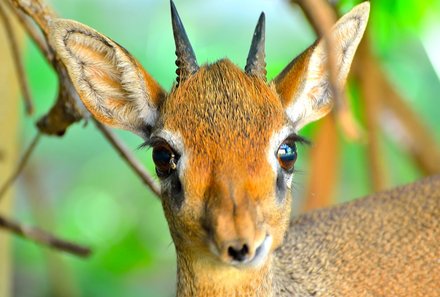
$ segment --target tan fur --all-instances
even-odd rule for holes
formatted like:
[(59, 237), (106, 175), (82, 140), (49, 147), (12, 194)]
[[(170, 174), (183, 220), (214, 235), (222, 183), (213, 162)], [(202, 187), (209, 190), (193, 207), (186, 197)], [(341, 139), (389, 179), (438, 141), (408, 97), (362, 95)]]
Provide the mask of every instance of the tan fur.
[(272, 296), (273, 288), (273, 283), (271, 277), (265, 277), (270, 275), (270, 265), (265, 266), (260, 270), (243, 270), (231, 267), (219, 266), (218, 263), (210, 263), (202, 262), (201, 257), (196, 257), (182, 253), (178, 255), (178, 276), (179, 280), (177, 288), (177, 296), (208, 296), (259, 297), (265, 297)]
[[(51, 41), (85, 104), (100, 121), (135, 132), (150, 140), (165, 142), (180, 159), (168, 176), (161, 179), (162, 203), (177, 252), (178, 296), (396, 296), (435, 295), (439, 272), (439, 246), (440, 178), (425, 181), (418, 184), (327, 210), (318, 211), (295, 219), (289, 227), (291, 197), (288, 190), (291, 173), (284, 171), (276, 158), (277, 149), (286, 138), (306, 124), (326, 114), (332, 105), (326, 66), (326, 53), (321, 42), (317, 42), (296, 59), (270, 84), (261, 78), (250, 76), (226, 59), (206, 65), (179, 82), (167, 96), (146, 71), (119, 45), (90, 28), (72, 21), (58, 20), (52, 24)], [(344, 84), (355, 51), (366, 25), (369, 8), (368, 4), (361, 4), (337, 23), (333, 30), (339, 62), (338, 75), (339, 83)], [(249, 260), (258, 259), (258, 249), (268, 251), (258, 264), (246, 266), (246, 262), (235, 263), (228, 248), (247, 247)]]
[(328, 209), (316, 211), (296, 218), (292, 221), (285, 243), (275, 254), (274, 268), (276, 296), (428, 296), (433, 297), (440, 296), (440, 176), (436, 176), (402, 187)]

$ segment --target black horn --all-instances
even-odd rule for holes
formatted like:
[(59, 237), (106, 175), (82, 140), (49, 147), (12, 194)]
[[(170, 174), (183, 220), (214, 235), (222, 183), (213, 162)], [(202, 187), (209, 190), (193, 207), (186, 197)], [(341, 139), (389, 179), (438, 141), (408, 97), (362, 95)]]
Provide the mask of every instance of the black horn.
[(170, 1), (171, 9), (172, 22), (173, 32), (175, 42), (176, 50), (175, 52), (177, 57), (176, 62), (176, 66), (178, 67), (176, 71), (178, 84), (186, 79), (190, 75), (196, 72), (199, 68), (195, 55), (184, 28), (173, 1)]
[(254, 33), (245, 68), (246, 73), (260, 78), (266, 81), (266, 74), (265, 49), (265, 15), (263, 11), (260, 16), (256, 27)]

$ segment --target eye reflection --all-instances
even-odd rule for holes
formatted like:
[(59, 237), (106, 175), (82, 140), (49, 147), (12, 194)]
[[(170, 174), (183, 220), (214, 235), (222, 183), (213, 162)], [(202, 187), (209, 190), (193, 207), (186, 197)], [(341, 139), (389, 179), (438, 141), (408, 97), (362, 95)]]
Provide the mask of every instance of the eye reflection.
[(289, 172), (293, 170), (295, 162), (296, 162), (297, 158), (297, 148), (294, 141), (292, 140), (286, 140), (286, 141), (282, 143), (278, 149), (277, 154), (277, 158), (279, 162), (281, 167), (285, 170)]
[(160, 144), (153, 147), (152, 157), (156, 167), (156, 172), (159, 177), (163, 178), (169, 176), (177, 167), (178, 156), (171, 148), (168, 144)]

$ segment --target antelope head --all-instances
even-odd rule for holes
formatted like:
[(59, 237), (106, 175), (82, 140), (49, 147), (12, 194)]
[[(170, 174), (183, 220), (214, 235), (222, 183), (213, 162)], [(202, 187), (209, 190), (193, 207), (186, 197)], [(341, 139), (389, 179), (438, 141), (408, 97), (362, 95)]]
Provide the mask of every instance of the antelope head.
[[(172, 23), (176, 48), (177, 82), (168, 94), (126, 50), (109, 38), (82, 24), (71, 20), (57, 19), (52, 22), (50, 40), (59, 58), (65, 65), (72, 81), (84, 104), (98, 120), (110, 126), (129, 130), (141, 136), (153, 150), (153, 158), (161, 185), (163, 207), (181, 264), (196, 262), (207, 266), (251, 270), (266, 266), (274, 249), (281, 245), (289, 220), (291, 204), (290, 185), (297, 157), (297, 142), (303, 140), (297, 133), (303, 126), (322, 117), (331, 110), (332, 96), (327, 68), (327, 54), (324, 42), (319, 40), (297, 57), (272, 81), (266, 82), (265, 57), (265, 16), (261, 15), (254, 33), (245, 69), (241, 70), (229, 60), (223, 59), (200, 67), (173, 3), (171, 5)], [(332, 31), (337, 62), (337, 80), (342, 85), (345, 81), (356, 49), (364, 32), (369, 12), (369, 3), (359, 5), (337, 22)]]

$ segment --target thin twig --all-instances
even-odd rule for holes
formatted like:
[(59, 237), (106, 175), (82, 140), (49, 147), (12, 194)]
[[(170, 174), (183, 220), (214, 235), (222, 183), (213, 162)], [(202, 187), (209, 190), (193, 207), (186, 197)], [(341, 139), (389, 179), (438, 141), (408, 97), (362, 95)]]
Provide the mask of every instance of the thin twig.
[[(46, 189), (43, 185), (43, 180), (47, 177), (41, 174), (41, 167), (33, 166), (29, 166), (22, 176), (24, 185), (23, 189), (30, 207), (31, 214), (34, 219), (33, 223), (43, 229), (48, 230), (57, 224), (54, 219), (54, 214), (57, 210), (50, 199), (46, 196)], [(44, 249), (43, 256), (47, 265), (47, 271), (49, 282), (48, 287), (52, 296), (75, 297), (80, 297), (76, 280), (72, 278), (73, 268), (66, 260), (69, 260), (58, 253), (54, 253), (52, 250)]]
[(334, 173), (340, 171), (341, 163), (341, 145), (338, 139), (336, 122), (334, 117), (326, 117), (321, 120), (320, 127), (314, 136), (314, 143), (311, 149), (310, 156), (310, 168), (309, 177), (305, 194), (305, 201), (302, 211), (308, 211), (319, 208), (327, 207), (334, 204), (334, 193), (339, 179), (339, 175)]
[(50, 20), (56, 17), (56, 15), (49, 5), (43, 1), (39, 0), (31, 0), (33, 1), (25, 0), (9, 0), (20, 10), (31, 18), (38, 26), (46, 37), (49, 33), (49, 24)]
[[(353, 67), (354, 73), (358, 81), (362, 83), (363, 80), (373, 78), (375, 79), (374, 88), (380, 92), (374, 96), (379, 96), (379, 108), (376, 121), (380, 123), (380, 128), (382, 129), (408, 153), (415, 162), (421, 172), (426, 175), (438, 174), (440, 171), (440, 151), (439, 147), (428, 128), (419, 115), (408, 105), (408, 101), (397, 90), (391, 83), (389, 78), (382, 68), (378, 59), (371, 51), (371, 47), (365, 48), (362, 43), (371, 43), (367, 33), (360, 45), (359, 57), (354, 60)], [(367, 54), (362, 54), (366, 49)]]
[(332, 27), (336, 20), (336, 16), (331, 8), (320, 0), (292, 0), (300, 6), (308, 20), (309, 21), (318, 37), (323, 38), (328, 56), (328, 60), (329, 78), (333, 94), (335, 98), (336, 108), (338, 108), (344, 103), (342, 97), (343, 93), (340, 88), (337, 82), (337, 65), (336, 54), (334, 50), (337, 47), (333, 46), (335, 43), (332, 36)]
[[(404, 133), (396, 133), (396, 130), (389, 134), (392, 138), (405, 148), (417, 165), (420, 170), (426, 175), (431, 175), (440, 173), (440, 149), (432, 133), (423, 121), (421, 117), (409, 106), (407, 102), (390, 83), (389, 79), (379, 67), (379, 78), (382, 82), (384, 94), (383, 97), (383, 103), (384, 107), (382, 111), (382, 115), (385, 123), (390, 113), (394, 116), (400, 125), (399, 128), (403, 129)], [(394, 129), (390, 128), (387, 132), (389, 132)]]
[(347, 99), (343, 90), (337, 79), (337, 61), (333, 37), (332, 34), (332, 28), (336, 20), (336, 15), (333, 9), (327, 1), (317, 0), (291, 0), (291, 2), (296, 3), (302, 10), (318, 37), (322, 38), (325, 44), (328, 58), (327, 63), (328, 63), (330, 88), (334, 96), (335, 108), (339, 123), (345, 135), (350, 139), (359, 139), (362, 134), (360, 127), (354, 118)]
[(10, 9), (15, 15), (27, 33), (31, 38), (49, 63), (52, 64), (54, 60), (54, 56), (48, 45), (46, 40), (35, 24), (35, 22), (27, 15), (21, 9), (17, 8), (13, 5), (12, 5), (10, 1), (6, 1)]
[(29, 146), (26, 150), (19, 163), (16, 169), (13, 173), (0, 188), (0, 202), (3, 196), (21, 173), (28, 161), (31, 155), (39, 141), (41, 136), (41, 132), (38, 132), (33, 139)]
[(151, 190), (155, 194), (160, 198), (160, 189), (156, 182), (155, 182), (153, 178), (144, 168), (139, 162), (121, 141), (106, 127), (94, 119), (93, 120), (97, 127), (114, 148), (116, 149), (122, 158), (135, 172), (142, 180)]
[(371, 184), (375, 192), (384, 190), (389, 184), (388, 174), (384, 165), (383, 152), (380, 143), (380, 130), (381, 126), (379, 122), (379, 118), (382, 107), (381, 103), (382, 87), (379, 75), (376, 68), (372, 64), (371, 48), (369, 41), (368, 31), (361, 42), (358, 51), (358, 67), (363, 70), (358, 72), (358, 79), (363, 100), (364, 106), (363, 110), (365, 121), (367, 141), (367, 167), (369, 171)]
[(19, 48), (11, 26), (10, 20), (2, 4), (0, 4), (0, 18), (2, 21), (8, 38), (12, 56), (17, 74), (18, 82), (19, 82), (23, 97), (26, 111), (28, 115), (32, 114), (34, 110), (33, 103), (31, 97), (29, 86), (21, 57), (19, 52)]
[(88, 257), (91, 253), (91, 249), (71, 242), (60, 239), (49, 233), (40, 229), (27, 226), (23, 226), (18, 223), (4, 217), (0, 215), (0, 227), (10, 231), (24, 238), (29, 239), (38, 243), (49, 247), (55, 249), (63, 251), (82, 257)]

